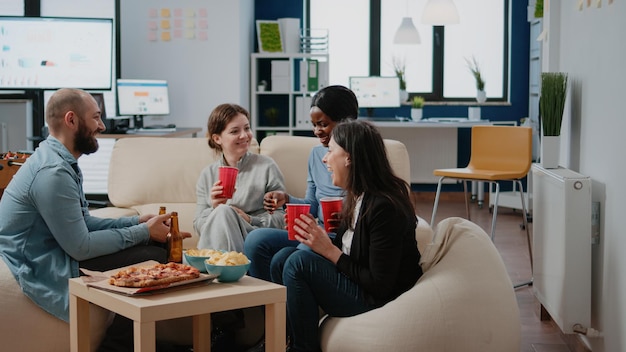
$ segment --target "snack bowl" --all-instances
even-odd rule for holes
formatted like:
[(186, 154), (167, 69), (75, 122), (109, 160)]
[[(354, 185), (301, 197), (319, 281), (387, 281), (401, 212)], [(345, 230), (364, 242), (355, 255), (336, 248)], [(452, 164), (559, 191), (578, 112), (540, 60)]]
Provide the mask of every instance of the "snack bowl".
[(191, 255), (187, 253), (187, 251), (184, 252), (184, 257), (187, 263), (188, 264), (196, 268), (201, 272), (206, 274), (207, 270), (205, 264), (204, 264), (206, 260), (210, 258), (210, 256), (201, 256)]
[(205, 262), (206, 271), (210, 274), (218, 275), (217, 280), (221, 282), (233, 282), (237, 281), (243, 277), (247, 272), (250, 266), (250, 260), (247, 264), (235, 265), (220, 265), (210, 264), (207, 259)]

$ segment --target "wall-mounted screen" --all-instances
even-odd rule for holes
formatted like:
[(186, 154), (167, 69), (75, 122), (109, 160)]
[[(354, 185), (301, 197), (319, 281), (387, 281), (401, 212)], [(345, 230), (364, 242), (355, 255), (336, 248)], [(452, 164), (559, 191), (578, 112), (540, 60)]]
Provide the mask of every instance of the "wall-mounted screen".
[(168, 84), (166, 80), (139, 79), (117, 79), (117, 93), (118, 115), (139, 115), (143, 116), (150, 115), (168, 115), (170, 112), (168, 88)]
[(355, 94), (359, 103), (359, 107), (364, 108), (391, 108), (400, 107), (400, 99), (399, 78), (394, 76), (390, 77), (350, 77), (350, 88)]
[(0, 16), (0, 89), (44, 89), (75, 88), (101, 90), (111, 89), (112, 75), (113, 19), (42, 17), (16, 17)]

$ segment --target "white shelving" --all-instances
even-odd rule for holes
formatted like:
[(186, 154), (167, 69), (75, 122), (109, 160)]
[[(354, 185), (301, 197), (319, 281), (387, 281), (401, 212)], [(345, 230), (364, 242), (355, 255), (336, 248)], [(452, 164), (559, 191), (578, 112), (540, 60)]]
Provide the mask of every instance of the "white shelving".
[[(259, 141), (266, 135), (277, 133), (282, 133), (293, 135), (300, 131), (304, 132), (311, 131), (309, 116), (310, 97), (318, 90), (328, 85), (328, 53), (322, 53), (254, 53), (251, 54), (250, 109), (252, 127)], [(317, 89), (308, 89), (309, 68), (315, 68), (312, 62), (317, 62), (317, 73), (311, 70), (314, 82), (317, 77)], [(259, 90), (260, 81), (266, 81), (267, 85), (264, 90)], [(273, 121), (269, 109), (275, 109), (276, 117)], [(284, 84), (285, 78), (289, 84)]]

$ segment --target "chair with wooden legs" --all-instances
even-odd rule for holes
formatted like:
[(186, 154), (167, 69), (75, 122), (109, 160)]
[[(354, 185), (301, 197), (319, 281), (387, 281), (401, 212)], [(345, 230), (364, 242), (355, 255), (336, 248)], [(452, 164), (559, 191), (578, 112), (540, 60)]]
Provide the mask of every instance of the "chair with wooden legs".
[[(512, 181), (519, 186), (522, 208), (523, 226), (526, 230), (531, 269), (533, 264), (530, 233), (528, 225), (527, 210), (523, 193), (524, 189), (521, 181), (529, 172), (532, 162), (532, 131), (531, 127), (478, 125), (472, 127), (471, 136), (471, 149), (470, 160), (467, 166), (463, 168), (435, 169), (432, 173), (439, 177), (438, 185), (430, 224), (436, 224), (435, 220), (443, 181), (450, 178), (462, 181), (464, 189), (466, 212), (466, 218), (470, 220), (467, 186), (467, 181), (487, 182), (495, 186), (495, 195), (490, 236), (493, 242), (495, 235), (495, 231), (498, 209), (499, 181)], [(532, 284), (532, 278), (530, 281), (515, 285), (515, 288)]]

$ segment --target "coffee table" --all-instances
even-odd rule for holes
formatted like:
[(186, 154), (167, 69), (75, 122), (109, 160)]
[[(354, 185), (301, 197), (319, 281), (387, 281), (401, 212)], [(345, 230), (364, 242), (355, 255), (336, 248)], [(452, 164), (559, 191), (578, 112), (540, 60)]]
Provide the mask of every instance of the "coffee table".
[(265, 306), (265, 331), (266, 351), (284, 351), (286, 340), (286, 287), (244, 275), (240, 281), (232, 283), (221, 283), (217, 281), (150, 295), (128, 296), (90, 287), (79, 278), (69, 279), (70, 307), (70, 346), (72, 352), (90, 351), (89, 303), (95, 304), (116, 313), (124, 316), (134, 321), (134, 351), (155, 351), (156, 345), (155, 321), (191, 316), (193, 319), (193, 351), (211, 351), (211, 324), (210, 313), (257, 306)]

